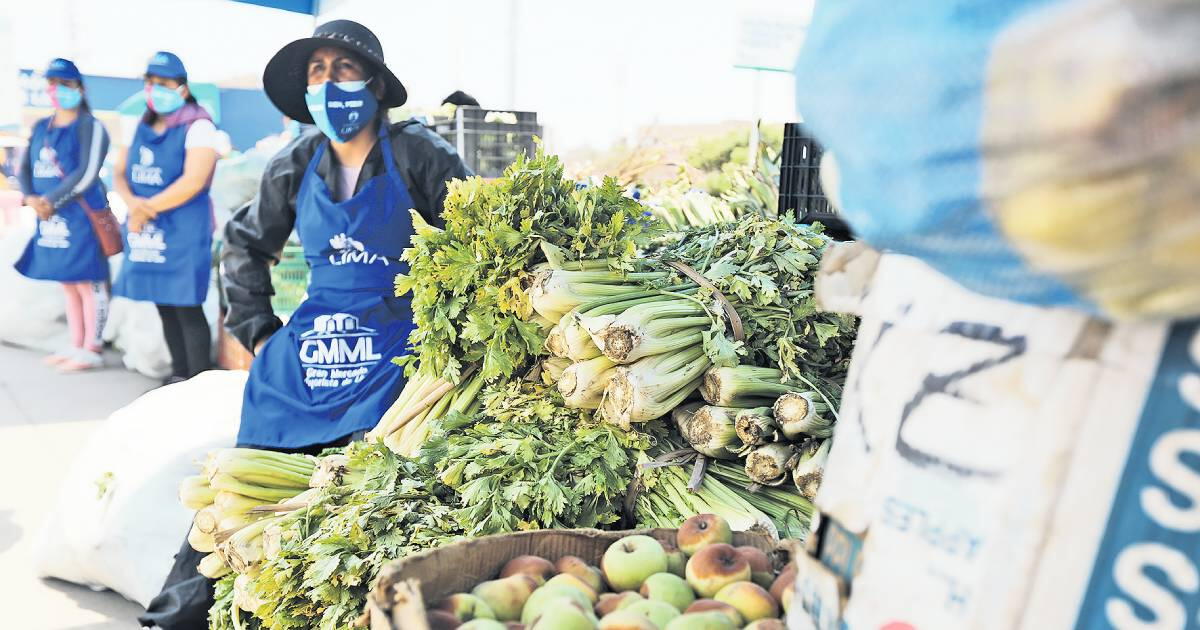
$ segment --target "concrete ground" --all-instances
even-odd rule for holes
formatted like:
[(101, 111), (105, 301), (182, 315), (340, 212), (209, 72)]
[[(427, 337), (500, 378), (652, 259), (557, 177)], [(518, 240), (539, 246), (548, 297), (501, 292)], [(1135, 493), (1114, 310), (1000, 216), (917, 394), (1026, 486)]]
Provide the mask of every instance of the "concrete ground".
[(0, 440), (4, 453), (0, 460), (0, 612), (0, 627), (27, 630), (131, 630), (138, 627), (135, 617), (142, 612), (142, 607), (111, 591), (98, 591), (61, 581), (38, 579), (32, 572), (32, 540), (54, 502), (58, 487), (71, 459), (85, 443), (95, 423), (157, 385), (153, 380), (123, 369), (117, 356), (106, 357), (109, 369), (77, 374), (62, 374), (41, 364), (42, 353), (0, 345)]

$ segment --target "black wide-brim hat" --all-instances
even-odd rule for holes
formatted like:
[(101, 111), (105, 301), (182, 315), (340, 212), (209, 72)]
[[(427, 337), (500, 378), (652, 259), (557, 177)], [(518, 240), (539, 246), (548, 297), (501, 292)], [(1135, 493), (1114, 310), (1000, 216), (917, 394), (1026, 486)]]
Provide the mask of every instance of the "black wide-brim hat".
[(336, 20), (318, 26), (311, 37), (294, 41), (284, 46), (266, 65), (263, 76), (264, 90), (274, 105), (291, 119), (310, 124), (314, 122), (304, 100), (308, 84), (307, 65), (311, 55), (316, 49), (333, 46), (350, 51), (362, 57), (369, 67), (367, 72), (374, 77), (376, 82), (382, 81), (386, 88), (380, 103), (380, 110), (401, 106), (407, 101), (407, 89), (385, 64), (382, 48), (376, 36), (367, 28), (351, 20)]

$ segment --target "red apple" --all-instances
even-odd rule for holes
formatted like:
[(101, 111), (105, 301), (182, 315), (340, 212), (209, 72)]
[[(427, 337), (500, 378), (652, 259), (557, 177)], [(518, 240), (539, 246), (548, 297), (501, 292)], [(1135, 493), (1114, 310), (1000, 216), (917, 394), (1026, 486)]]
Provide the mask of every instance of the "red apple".
[(462, 624), (461, 620), (453, 614), (442, 610), (435, 610), (427, 612), (427, 621), (431, 630), (455, 630)]
[(504, 565), (498, 577), (503, 578), (516, 574), (524, 574), (533, 577), (539, 586), (556, 574), (555, 565), (542, 557), (530, 555), (523, 555), (512, 559)]
[(764, 588), (769, 588), (774, 580), (771, 563), (770, 559), (765, 552), (755, 547), (749, 546), (741, 546), (736, 548), (739, 554), (743, 556), (751, 566), (752, 574), (752, 581)]
[(599, 596), (599, 599), (594, 608), (596, 615), (602, 618), (635, 602), (643, 599), (639, 593), (630, 591), (619, 593), (605, 593)]
[(742, 581), (727, 585), (719, 591), (713, 599), (730, 604), (740, 613), (745, 621), (750, 622), (766, 618), (778, 618), (780, 614), (779, 603), (764, 589), (750, 581)]
[(605, 591), (605, 582), (600, 569), (588, 564), (583, 560), (575, 556), (564, 556), (555, 563), (554, 568), (560, 574), (567, 574), (574, 575), (593, 589), (597, 594)]
[(727, 521), (719, 516), (712, 514), (700, 514), (687, 519), (680, 527), (677, 532), (677, 547), (689, 556), (694, 555), (701, 548), (707, 545), (724, 543), (729, 545), (732, 541), (732, 531)]
[(789, 563), (774, 581), (769, 588), (769, 592), (776, 601), (782, 602), (785, 590), (791, 590), (796, 576), (797, 570), (795, 563)]
[(743, 630), (787, 630), (785, 624), (782, 620), (773, 618), (764, 618), (745, 626)]
[(752, 574), (749, 564), (731, 545), (720, 543), (705, 546), (689, 559), (686, 568), (687, 581), (700, 597), (711, 598), (727, 585), (737, 582), (750, 580)]

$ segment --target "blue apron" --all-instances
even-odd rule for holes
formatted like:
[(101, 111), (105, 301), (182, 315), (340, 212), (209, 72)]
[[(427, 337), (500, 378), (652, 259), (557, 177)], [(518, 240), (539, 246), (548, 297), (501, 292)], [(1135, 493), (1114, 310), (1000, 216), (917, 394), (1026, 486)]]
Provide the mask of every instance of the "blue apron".
[[(47, 220), (39, 220), (37, 229), (19, 260), (14, 264), (17, 271), (29, 278), (64, 282), (105, 281), (108, 277), (108, 266), (83, 205), (75, 198), (63, 205)], [(44, 195), (50, 192), (69, 174), (81, 167), (79, 160), (78, 120), (65, 127), (53, 127), (51, 118), (47, 118), (35, 124), (29, 146), (32, 170), (33, 194)], [(81, 196), (94, 211), (108, 206), (103, 184), (97, 179)]]
[[(125, 257), (113, 291), (115, 295), (162, 305), (193, 306), (203, 304), (210, 282), (213, 222), (210, 198), (207, 187), (182, 205), (162, 213), (136, 233), (129, 232), (127, 224), (123, 229), (125, 244)], [(183, 174), (186, 153), (185, 142), (190, 123), (171, 127), (158, 136), (148, 124), (140, 123), (128, 153), (126, 175), (132, 192), (139, 197), (152, 197), (168, 187)]]
[(253, 363), (245, 390), (238, 444), (278, 448), (294, 448), (330, 442), (375, 425), (397, 397), (405, 381), (402, 370), (389, 360), (404, 353), (413, 324), (410, 299), (394, 297), (395, 275), (409, 269), (399, 258), (410, 244), (412, 199), (396, 168), (385, 125), (379, 133), (386, 173), (371, 178), (354, 196), (341, 203), (333, 202), (327, 184), (315, 170), (329, 144), (323, 141), (307, 167), (296, 199), (297, 230), (312, 272), (308, 296), (283, 328), (272, 334)]

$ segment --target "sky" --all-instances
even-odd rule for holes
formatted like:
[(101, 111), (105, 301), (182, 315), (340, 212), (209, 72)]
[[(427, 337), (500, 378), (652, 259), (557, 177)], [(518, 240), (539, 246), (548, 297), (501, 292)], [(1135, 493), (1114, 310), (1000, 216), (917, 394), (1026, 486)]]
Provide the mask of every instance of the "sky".
[[(459, 0), (449, 4), (405, 0), (324, 0), (319, 21), (346, 17), (367, 25), (380, 37), (389, 66), (407, 86), (413, 106), (436, 106), (444, 96), (459, 88), (475, 96), (484, 107), (536, 111), (547, 130), (547, 141), (554, 149), (604, 148), (622, 140), (635, 142), (640, 129), (653, 125), (688, 125), (760, 118), (778, 122), (794, 120), (794, 83), (790, 74), (734, 68), (746, 55), (743, 32), (749, 26), (773, 26), (778, 34), (802, 33), (813, 0), (608, 0), (599, 3), (568, 0)], [(315, 18), (224, 0), (40, 0), (2, 3), (0, 10), (0, 123), (11, 117), (16, 97), (10, 79), (20, 67), (42, 68), (52, 56), (73, 58), (85, 73), (136, 77), (153, 50), (170, 49), (183, 57), (193, 80), (248, 87), (259, 85), (262, 67), (279, 46), (310, 33)], [(790, 68), (791, 54), (768, 57)]]

